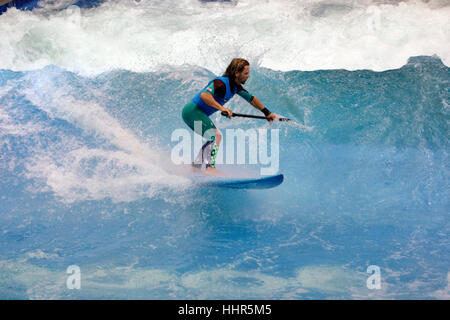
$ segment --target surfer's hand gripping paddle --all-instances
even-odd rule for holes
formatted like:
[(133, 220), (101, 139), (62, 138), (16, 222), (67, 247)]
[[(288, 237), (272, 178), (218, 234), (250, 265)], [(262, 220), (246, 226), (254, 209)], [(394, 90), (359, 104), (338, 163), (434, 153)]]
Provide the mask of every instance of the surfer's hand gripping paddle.
[[(245, 114), (236, 113), (232, 113), (232, 117), (241, 117), (259, 119), (263, 119), (268, 120), (268, 118), (264, 116), (260, 116)], [(281, 121), (290, 121), (292, 120), (288, 118), (276, 117), (276, 120)], [(222, 111), (221, 114), (224, 116), (228, 116), (228, 114), (226, 111)]]

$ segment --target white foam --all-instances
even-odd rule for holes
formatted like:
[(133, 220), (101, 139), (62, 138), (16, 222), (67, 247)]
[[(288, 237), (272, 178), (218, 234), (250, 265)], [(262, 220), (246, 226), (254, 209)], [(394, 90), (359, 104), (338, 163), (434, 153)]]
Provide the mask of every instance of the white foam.
[(15, 123), (6, 110), (4, 106), (0, 106), (0, 138), (5, 135), (23, 136), (31, 134), (35, 134), (38, 132), (45, 130), (42, 126), (38, 124), (34, 124), (30, 122), (26, 123)]
[(26, 98), (35, 106), (48, 113), (51, 118), (63, 119), (72, 125), (81, 128), (85, 134), (100, 138), (105, 141), (105, 148), (97, 147), (90, 147), (80, 142), (76, 136), (61, 135), (55, 144), (41, 150), (39, 144), (34, 146), (33, 155), (26, 164), (27, 172), (27, 178), (39, 178), (45, 182), (41, 189), (36, 191), (52, 191), (64, 201), (69, 202), (84, 200), (97, 200), (109, 197), (113, 201), (132, 201), (142, 197), (152, 197), (159, 196), (170, 202), (173, 197), (169, 194), (165, 195), (166, 188), (179, 190), (189, 186), (189, 180), (179, 175), (169, 173), (163, 163), (168, 161), (166, 156), (154, 146), (151, 147), (141, 141), (129, 130), (121, 126), (119, 122), (107, 113), (102, 106), (94, 102), (79, 100), (70, 95), (63, 87), (58, 87), (57, 81), (48, 72), (44, 74), (26, 76), (30, 84), (23, 92)]
[(305, 1), (269, 0), (265, 1), (251, 0), (206, 3), (194, 0), (139, 1), (125, 0), (104, 3), (96, 8), (77, 10), (56, 10), (47, 8), (25, 12), (11, 9), (0, 17), (0, 27), (3, 31), (3, 40), (0, 45), (0, 68), (15, 70), (39, 69), (46, 65), (52, 64), (85, 74), (94, 74), (117, 68), (135, 71), (153, 71), (161, 65), (199, 65), (217, 73), (222, 72), (232, 57), (241, 56), (264, 67), (280, 70), (353, 69), (385, 70), (403, 66), (410, 56), (436, 54), (448, 65), (450, 58), (448, 42), (450, 35), (450, 8), (445, 1), (433, 1), (426, 3), (418, 0), (398, 3), (393, 1), (343, 0)]
[[(382, 288), (378, 290), (369, 290), (366, 285), (370, 274), (340, 265), (309, 265), (296, 269), (293, 276), (281, 276), (258, 270), (243, 271), (234, 269), (233, 265), (181, 273), (150, 267), (137, 267), (137, 260), (125, 266), (103, 266), (84, 264), (81, 267), (82, 280), (80, 293), (87, 298), (105, 297), (105, 290), (114, 298), (130, 295), (160, 298), (168, 294), (171, 298), (198, 299), (226, 298), (231, 299), (248, 298), (271, 299), (275, 298), (290, 299), (297, 299), (302, 296), (309, 297), (314, 294), (325, 294), (328, 298), (377, 299), (397, 299), (409, 294), (417, 294), (426, 298), (449, 299), (450, 273), (446, 274), (446, 280), (437, 291), (429, 291), (426, 281), (415, 280), (392, 286), (390, 278), (394, 284), (397, 277), (410, 275), (408, 271), (385, 269), (382, 278)], [(60, 299), (68, 294), (66, 284), (67, 274), (64, 269), (52, 270), (32, 264), (31, 259), (54, 260), (61, 259), (59, 254), (37, 249), (15, 259), (7, 260), (0, 260), (0, 270), (4, 276), (0, 279), (0, 285), (6, 285), (2, 281), (14, 281), (27, 288), (28, 299)]]
[(25, 255), (29, 258), (40, 259), (54, 259), (59, 258), (59, 255), (57, 254), (46, 253), (46, 252), (40, 249), (36, 249), (36, 250), (29, 252)]
[(443, 300), (450, 300), (450, 272), (447, 272), (446, 283), (445, 287), (441, 289), (437, 290), (430, 295), (436, 298), (436, 299)]
[[(105, 295), (105, 289), (114, 296), (118, 297), (128, 294), (131, 289), (148, 297), (160, 296), (160, 291), (167, 291), (172, 298), (192, 298), (199, 299), (224, 298), (256, 298), (269, 299), (275, 297), (282, 297), (286, 299), (298, 298), (298, 294), (314, 292), (340, 297), (357, 292), (364, 298), (368, 293), (364, 286), (365, 282), (364, 276), (357, 272), (348, 270), (341, 266), (317, 266), (313, 265), (297, 270), (295, 277), (284, 277), (253, 270), (248, 272), (222, 268), (195, 271), (182, 274), (154, 268), (138, 268), (134, 266), (100, 268), (92, 265), (82, 265), (81, 270), (82, 280), (80, 293), (92, 298), (97, 298)], [(4, 279), (12, 279), (27, 288), (28, 299), (59, 299), (67, 294), (66, 281), (67, 274), (62, 270), (53, 271), (42, 267), (35, 266), (27, 261), (35, 256), (28, 254), (25, 259), (0, 261), (0, 271), (5, 275)], [(55, 257), (42, 257), (39, 253), (41, 259), (51, 259)]]
[[(180, 188), (183, 181), (181, 177), (173, 177), (155, 164), (149, 163), (134, 155), (120, 151), (111, 151), (81, 147), (63, 155), (55, 156), (42, 155), (36, 156), (27, 164), (28, 178), (35, 177), (44, 178), (46, 189), (53, 192), (65, 202), (71, 202), (83, 200), (100, 200), (109, 197), (113, 202), (126, 201), (132, 201), (144, 197), (152, 198), (156, 196), (165, 197), (161, 192), (166, 187)], [(94, 163), (89, 168), (88, 163)]]

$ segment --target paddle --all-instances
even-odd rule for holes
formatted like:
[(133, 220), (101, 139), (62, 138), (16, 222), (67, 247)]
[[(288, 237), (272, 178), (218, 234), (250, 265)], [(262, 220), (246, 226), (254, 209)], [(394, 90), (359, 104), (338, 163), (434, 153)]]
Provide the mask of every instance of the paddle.
[[(244, 117), (248, 118), (263, 119), (267, 120), (268, 119), (264, 116), (260, 116), (245, 114), (236, 113), (232, 113), (232, 117)], [(280, 121), (291, 121), (291, 119), (287, 118), (278, 118), (277, 116), (277, 120)], [(224, 116), (228, 116), (228, 114), (226, 111), (222, 111), (221, 114)]]

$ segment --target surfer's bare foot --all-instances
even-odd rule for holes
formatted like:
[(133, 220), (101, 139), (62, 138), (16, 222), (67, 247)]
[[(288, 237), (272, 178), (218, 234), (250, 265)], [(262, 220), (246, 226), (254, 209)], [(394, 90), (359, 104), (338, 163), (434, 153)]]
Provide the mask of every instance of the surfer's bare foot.
[(216, 168), (209, 167), (205, 169), (205, 174), (209, 175), (220, 176), (224, 176), (224, 174), (216, 169)]

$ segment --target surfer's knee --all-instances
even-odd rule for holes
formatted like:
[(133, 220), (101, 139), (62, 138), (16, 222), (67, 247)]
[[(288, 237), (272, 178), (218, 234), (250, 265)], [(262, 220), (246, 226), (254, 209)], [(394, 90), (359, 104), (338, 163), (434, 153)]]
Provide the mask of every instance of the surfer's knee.
[(219, 130), (216, 129), (214, 130), (215, 134), (215, 141), (218, 146), (221, 142), (222, 138), (222, 136)]
[(214, 128), (209, 128), (211, 129), (206, 130), (203, 136), (207, 141), (212, 141), (219, 145), (222, 139), (222, 135), (218, 129)]

